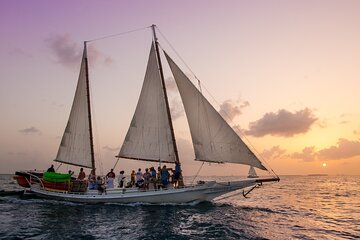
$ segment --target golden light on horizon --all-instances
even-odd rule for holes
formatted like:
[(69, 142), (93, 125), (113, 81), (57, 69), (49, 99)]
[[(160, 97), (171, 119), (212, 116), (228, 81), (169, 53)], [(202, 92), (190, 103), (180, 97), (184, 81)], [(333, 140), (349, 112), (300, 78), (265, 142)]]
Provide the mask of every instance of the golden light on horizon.
[(328, 165), (325, 163), (323, 163), (322, 166), (325, 167)]

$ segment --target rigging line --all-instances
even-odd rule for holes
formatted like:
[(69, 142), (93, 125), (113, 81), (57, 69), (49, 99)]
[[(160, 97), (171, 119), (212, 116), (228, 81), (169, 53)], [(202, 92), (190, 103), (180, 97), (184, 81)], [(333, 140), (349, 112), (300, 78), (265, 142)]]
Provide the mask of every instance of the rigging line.
[(57, 172), (58, 170), (62, 165), (62, 163), (60, 163), (60, 164), (56, 169)]
[(205, 162), (202, 162), (202, 163), (196, 174), (191, 183), (191, 186), (197, 177)]
[[(180, 55), (171, 44), (157, 26), (156, 27), (157, 29), (160, 34), (182, 62), (188, 69), (192, 74), (198, 82), (199, 86), (201, 82), (200, 80), (186, 63)], [(252, 148), (260, 158), (269, 168), (276, 177), (278, 177), (278, 176), (270, 166), (270, 165), (262, 156), (256, 149), (253, 145), (244, 134), (240, 134), (239, 128), (235, 126), (239, 133), (238, 134), (245, 139), (246, 139), (247, 142)], [(212, 99), (219, 107), (220, 105), (216, 100), (214, 97), (206, 87), (203, 83), (202, 86)], [(227, 113), (225, 111), (225, 113), (229, 119), (230, 119)], [(271, 172), (267, 169), (269, 173)], [(160, 47), (163, 49), (161, 46)], [(231, 120), (230, 121), (233, 123)]]
[(105, 39), (110, 38), (112, 38), (118, 36), (127, 34), (143, 30), (151, 27), (152, 26), (148, 26), (146, 27), (138, 28), (136, 29), (123, 32), (115, 34), (105, 36), (101, 37), (88, 40), (85, 42), (92, 42)]
[[(156, 27), (157, 29), (160, 34), (164, 39), (170, 47), (175, 53), (177, 56), (186, 67), (192, 74), (195, 78), (196, 79), (200, 82), (200, 81), (195, 74), (191, 69), (186, 63), (180, 55), (171, 44), (160, 30), (156, 25)], [(162, 50), (164, 49), (162, 48), (161, 48)]]

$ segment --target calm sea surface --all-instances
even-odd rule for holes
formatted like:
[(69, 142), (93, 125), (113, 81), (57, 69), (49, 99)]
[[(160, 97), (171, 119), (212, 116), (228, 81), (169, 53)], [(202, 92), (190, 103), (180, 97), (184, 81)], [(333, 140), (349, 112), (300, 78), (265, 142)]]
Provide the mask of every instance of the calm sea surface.
[[(112, 239), (360, 239), (360, 176), (284, 176), (279, 183), (267, 184), (249, 194), (250, 198), (245, 199), (241, 194), (222, 200), (194, 205), (152, 205), (134, 204), (130, 205), (116, 204), (94, 205), (78, 204), (24, 197), (0, 197), (0, 239)], [(0, 189), (10, 190), (18, 188), (9, 175), (0, 175)], [(218, 180), (229, 180), (232, 178), (218, 178)]]

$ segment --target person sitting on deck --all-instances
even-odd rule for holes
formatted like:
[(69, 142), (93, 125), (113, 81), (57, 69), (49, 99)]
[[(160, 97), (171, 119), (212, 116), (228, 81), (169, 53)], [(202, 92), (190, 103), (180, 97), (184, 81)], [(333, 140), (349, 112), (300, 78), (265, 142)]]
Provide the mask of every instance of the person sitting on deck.
[(96, 178), (95, 169), (92, 169), (91, 172), (88, 177), (89, 183), (89, 189), (92, 190), (96, 189)]
[(105, 192), (106, 195), (106, 189), (103, 179), (99, 176), (98, 176), (96, 181), (97, 189), (99, 193), (99, 194), (103, 194)]
[(125, 178), (127, 177), (124, 176), (124, 172), (122, 169), (122, 172), (121, 170), (118, 178), (119, 188), (123, 188), (124, 186)]
[(137, 173), (136, 174), (136, 187), (142, 188), (144, 183), (143, 175), (141, 171), (141, 168), (139, 168)]
[(55, 172), (54, 165), (51, 165), (51, 167), (47, 169), (47, 172)]
[(168, 185), (169, 181), (169, 173), (166, 167), (166, 165), (164, 165), (161, 171), (161, 182), (162, 188), (165, 188), (166, 189)]
[(78, 180), (82, 180), (83, 181), (85, 179), (86, 175), (84, 171), (83, 172), (83, 168), (80, 168), (80, 170), (79, 174), (77, 178)]
[(106, 176), (107, 182), (107, 188), (114, 188), (114, 184), (115, 174), (113, 171), (113, 169), (111, 169), (109, 173), (108, 172)]

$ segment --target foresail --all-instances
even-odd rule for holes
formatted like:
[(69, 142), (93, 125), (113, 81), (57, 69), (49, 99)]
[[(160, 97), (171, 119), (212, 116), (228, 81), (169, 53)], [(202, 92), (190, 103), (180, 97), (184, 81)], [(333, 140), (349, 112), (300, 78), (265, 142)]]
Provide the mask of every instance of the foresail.
[(86, 167), (91, 168), (92, 166), (91, 158), (91, 154), (90, 131), (89, 130), (90, 126), (88, 114), (87, 89), (86, 82), (87, 78), (86, 73), (86, 50), (84, 47), (84, 52), (83, 56), (76, 90), (70, 114), (60, 145), (58, 151), (55, 161), (69, 164), (73, 165)]
[(256, 167), (260, 169), (266, 170), (262, 163), (219, 114), (179, 68), (168, 55), (164, 52), (173, 74), (183, 102), (193, 142), (196, 160), (210, 162), (223, 162), (244, 164)]
[(170, 127), (169, 120), (166, 110), (164, 94), (154, 46), (152, 43), (146, 72), (142, 88), (135, 112), (118, 157), (141, 160), (168, 162), (172, 163), (175, 162), (175, 156)]

